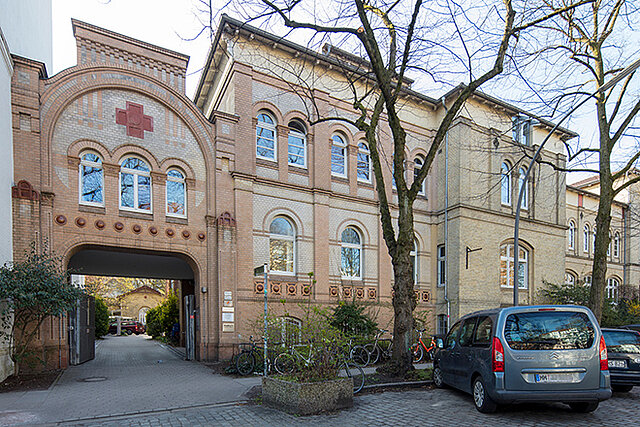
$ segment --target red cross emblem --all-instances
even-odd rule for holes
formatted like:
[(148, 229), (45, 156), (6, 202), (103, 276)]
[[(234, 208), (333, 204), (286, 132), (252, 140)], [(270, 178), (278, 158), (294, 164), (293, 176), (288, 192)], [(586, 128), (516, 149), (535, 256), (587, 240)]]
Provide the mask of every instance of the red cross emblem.
[(126, 104), (127, 108), (125, 109), (116, 108), (116, 123), (127, 127), (127, 135), (144, 139), (144, 131), (153, 131), (153, 118), (150, 116), (144, 115), (142, 105), (127, 101)]

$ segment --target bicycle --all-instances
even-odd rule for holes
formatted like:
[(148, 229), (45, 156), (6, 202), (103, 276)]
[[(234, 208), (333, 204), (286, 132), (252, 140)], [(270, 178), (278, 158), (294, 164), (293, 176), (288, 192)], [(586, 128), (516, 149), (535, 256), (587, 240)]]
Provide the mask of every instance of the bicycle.
[(419, 363), (426, 354), (427, 361), (432, 362), (433, 360), (436, 347), (437, 348), (436, 344), (435, 337), (431, 336), (431, 342), (428, 348), (422, 339), (422, 336), (426, 329), (416, 330), (419, 334), (418, 342), (414, 344), (411, 348), (413, 357), (413, 363)]
[[(244, 347), (236, 358), (235, 363), (236, 369), (239, 374), (245, 376), (253, 373), (257, 366), (262, 366), (264, 359), (264, 346), (254, 340), (253, 336), (250, 336), (250, 343), (239, 344)], [(268, 349), (267, 360), (267, 368), (269, 372), (272, 368), (274, 358), (268, 356), (273, 355), (273, 349), (281, 344), (279, 343), (274, 343), (270, 349)]]
[[(278, 355), (274, 361), (274, 366), (277, 372), (283, 375), (292, 374), (300, 365), (309, 366), (313, 363), (313, 341), (309, 341), (309, 349), (307, 357), (297, 349), (308, 346), (304, 344), (294, 345), (290, 347), (288, 352), (284, 352)], [(343, 372), (345, 376), (353, 379), (353, 388), (355, 394), (362, 390), (365, 380), (364, 370), (359, 366), (351, 362), (340, 352), (336, 352), (330, 357), (333, 359), (338, 359), (338, 373), (340, 377)]]
[[(393, 334), (391, 334), (391, 339), (379, 339), (383, 334), (390, 332), (387, 330), (379, 329), (374, 339), (374, 343), (365, 344), (364, 348), (367, 352), (369, 357), (368, 364), (375, 365), (379, 361), (381, 356), (386, 359), (390, 358), (392, 354), (393, 350)], [(389, 342), (386, 346), (381, 345), (382, 342)]]
[(364, 367), (368, 365), (370, 356), (368, 351), (365, 349), (364, 345), (359, 344), (353, 345), (353, 338), (350, 338), (348, 344), (348, 349), (347, 353), (349, 354), (349, 358), (352, 362), (358, 366)]

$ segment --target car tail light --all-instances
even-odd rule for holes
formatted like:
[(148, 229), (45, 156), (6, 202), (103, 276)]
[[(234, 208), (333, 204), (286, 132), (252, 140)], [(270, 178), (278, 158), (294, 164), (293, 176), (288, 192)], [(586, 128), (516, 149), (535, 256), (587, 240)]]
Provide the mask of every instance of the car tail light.
[(601, 336), (600, 344), (599, 348), (600, 366), (601, 371), (608, 370), (608, 361), (607, 350), (605, 341), (604, 336)]
[(493, 372), (504, 372), (504, 349), (502, 343), (498, 337), (493, 337), (492, 354), (492, 368)]
[(537, 310), (539, 311), (555, 311), (555, 308), (541, 308), (539, 309)]

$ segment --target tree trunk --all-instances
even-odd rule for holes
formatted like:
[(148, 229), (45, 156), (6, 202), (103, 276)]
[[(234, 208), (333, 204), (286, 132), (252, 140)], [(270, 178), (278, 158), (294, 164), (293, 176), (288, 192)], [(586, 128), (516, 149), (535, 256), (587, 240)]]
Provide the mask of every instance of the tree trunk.
[(589, 306), (594, 313), (599, 323), (601, 322), (603, 307), (605, 300), (605, 293), (607, 270), (607, 253), (610, 242), (609, 232), (611, 220), (611, 206), (613, 199), (613, 194), (611, 176), (607, 174), (606, 178), (602, 174), (600, 180), (601, 188), (598, 211), (596, 219), (596, 235), (594, 247), (594, 255), (592, 277), (592, 283), (589, 300)]

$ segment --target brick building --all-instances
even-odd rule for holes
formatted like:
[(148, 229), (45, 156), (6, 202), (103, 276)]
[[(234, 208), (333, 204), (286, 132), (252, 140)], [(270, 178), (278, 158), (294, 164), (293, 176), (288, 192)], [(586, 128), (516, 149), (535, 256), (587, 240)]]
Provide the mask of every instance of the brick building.
[[(77, 65), (48, 79), (42, 63), (14, 56), (13, 105), (15, 151), (14, 254), (18, 254), (32, 242), (47, 243), (79, 274), (170, 279), (177, 285), (181, 300), (193, 298), (195, 329), (195, 358), (205, 360), (228, 357), (239, 340), (243, 342), (262, 311), (262, 277), (253, 275), (255, 266), (270, 264), (269, 300), (274, 313), (293, 325), (301, 321), (299, 302), (333, 305), (340, 299), (353, 299), (376, 307), (380, 326), (390, 323), (393, 275), (389, 255), (382, 239), (375, 185), (362, 133), (336, 120), (311, 126), (308, 113), (311, 100), (296, 93), (300, 82), (282, 70), (293, 67), (307, 72), (315, 105), (322, 114), (352, 115), (351, 104), (344, 99), (342, 69), (353, 63), (353, 57), (333, 47), (317, 53), (223, 15), (193, 102), (183, 94), (187, 56), (74, 20), (73, 27), (77, 45)], [(512, 235), (516, 197), (525, 167), (519, 160), (545, 137), (552, 124), (480, 92), (472, 97), (448, 133), (447, 148), (441, 151), (415, 204), (415, 284), (419, 312), (426, 313), (431, 330), (445, 331), (448, 321), (474, 310), (510, 303), (514, 280)], [(528, 181), (521, 225), (521, 303), (533, 303), (543, 280), (561, 282), (565, 272), (563, 260), (566, 224), (564, 174), (539, 164)], [(401, 113), (408, 135), (406, 174), (410, 181), (444, 112), (443, 101), (406, 89)], [(50, 365), (67, 365), (66, 319), (53, 319), (40, 336)], [(546, 147), (543, 157), (563, 167), (565, 160), (562, 141), (577, 135), (560, 128)], [(379, 137), (385, 153), (392, 153), (388, 130), (383, 124)], [(393, 208), (393, 188), (390, 166), (384, 173)], [(443, 97), (449, 103), (455, 90)], [(310, 271), (317, 283), (311, 287)]]

